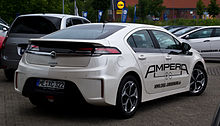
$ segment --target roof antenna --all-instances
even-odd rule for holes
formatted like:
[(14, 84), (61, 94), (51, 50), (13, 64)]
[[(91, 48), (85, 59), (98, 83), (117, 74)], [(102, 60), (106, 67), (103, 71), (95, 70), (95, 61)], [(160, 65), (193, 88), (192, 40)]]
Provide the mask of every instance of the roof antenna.
[(101, 22), (103, 23), (102, 33), (101, 31), (102, 34), (103, 30), (104, 32), (105, 24), (109, 22), (106, 21)]

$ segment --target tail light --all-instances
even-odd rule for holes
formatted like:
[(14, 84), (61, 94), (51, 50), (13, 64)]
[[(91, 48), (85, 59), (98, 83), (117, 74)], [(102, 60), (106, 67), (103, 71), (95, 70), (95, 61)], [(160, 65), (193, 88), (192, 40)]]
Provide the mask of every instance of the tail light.
[(0, 50), (2, 47), (3, 43), (5, 39), (5, 37), (1, 36), (0, 37)]
[(5, 45), (8, 38), (8, 37), (7, 35), (4, 39), (3, 43), (2, 44), (2, 49), (5, 48)]
[(32, 51), (39, 51), (39, 46), (34, 45), (30, 45), (29, 49)]
[(18, 72), (15, 72), (15, 87), (17, 90), (18, 86)]
[(79, 48), (74, 52), (79, 53), (88, 53), (86, 54), (90, 53), (92, 55), (98, 55), (113, 54), (121, 54), (120, 50), (114, 47), (94, 47), (92, 48)]

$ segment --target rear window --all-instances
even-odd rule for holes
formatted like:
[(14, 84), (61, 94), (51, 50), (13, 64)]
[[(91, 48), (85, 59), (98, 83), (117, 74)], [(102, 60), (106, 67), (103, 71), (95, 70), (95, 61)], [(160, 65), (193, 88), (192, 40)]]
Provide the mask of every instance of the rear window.
[(109, 36), (123, 28), (125, 27), (123, 26), (103, 24), (89, 24), (87, 25), (79, 25), (73, 26), (69, 28), (53, 33), (44, 37), (44, 38), (49, 39), (85, 39), (83, 40), (88, 39), (92, 40), (99, 39), (103, 39)]
[(24, 16), (26, 17), (21, 17), (17, 18), (17, 19), (14, 23), (10, 31), (10, 33), (17, 33), (34, 34), (47, 34), (51, 33), (60, 29), (61, 21), (61, 19), (59, 18), (54, 17), (40, 16)]

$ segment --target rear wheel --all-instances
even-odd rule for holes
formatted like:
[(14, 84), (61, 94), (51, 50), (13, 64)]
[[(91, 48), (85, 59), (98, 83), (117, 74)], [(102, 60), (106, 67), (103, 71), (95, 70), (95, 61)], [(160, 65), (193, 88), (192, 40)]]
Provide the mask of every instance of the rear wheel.
[(7, 80), (12, 81), (14, 79), (14, 75), (15, 71), (14, 69), (4, 69), (4, 73)]
[(201, 65), (197, 65), (193, 70), (191, 77), (190, 84), (190, 89), (189, 94), (192, 95), (199, 95), (203, 93), (207, 85), (207, 74), (203, 67)]
[(140, 104), (141, 97), (140, 92), (140, 88), (138, 84), (138, 82), (136, 78), (130, 75), (126, 76), (122, 79), (122, 80), (119, 87), (117, 97), (117, 104), (116, 102), (117, 113), (119, 113), (121, 119), (122, 118), (129, 118), (134, 115), (137, 109), (139, 104)]

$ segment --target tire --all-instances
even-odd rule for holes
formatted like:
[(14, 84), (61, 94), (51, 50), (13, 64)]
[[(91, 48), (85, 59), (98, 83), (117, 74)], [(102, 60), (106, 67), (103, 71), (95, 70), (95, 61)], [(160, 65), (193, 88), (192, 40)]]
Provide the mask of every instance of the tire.
[(195, 96), (201, 95), (205, 90), (207, 85), (207, 80), (208, 80), (206, 71), (204, 69), (201, 65), (196, 65), (193, 70), (191, 77), (190, 84), (189, 94)]
[(116, 106), (116, 112), (118, 116), (119, 114), (119, 118), (128, 118), (132, 117), (135, 113), (136, 112), (141, 100), (141, 91), (137, 80), (134, 76), (128, 75), (129, 76), (125, 76), (120, 83), (117, 95)]
[(12, 81), (14, 80), (14, 76), (15, 70), (13, 69), (4, 69), (4, 73), (7, 80)]

